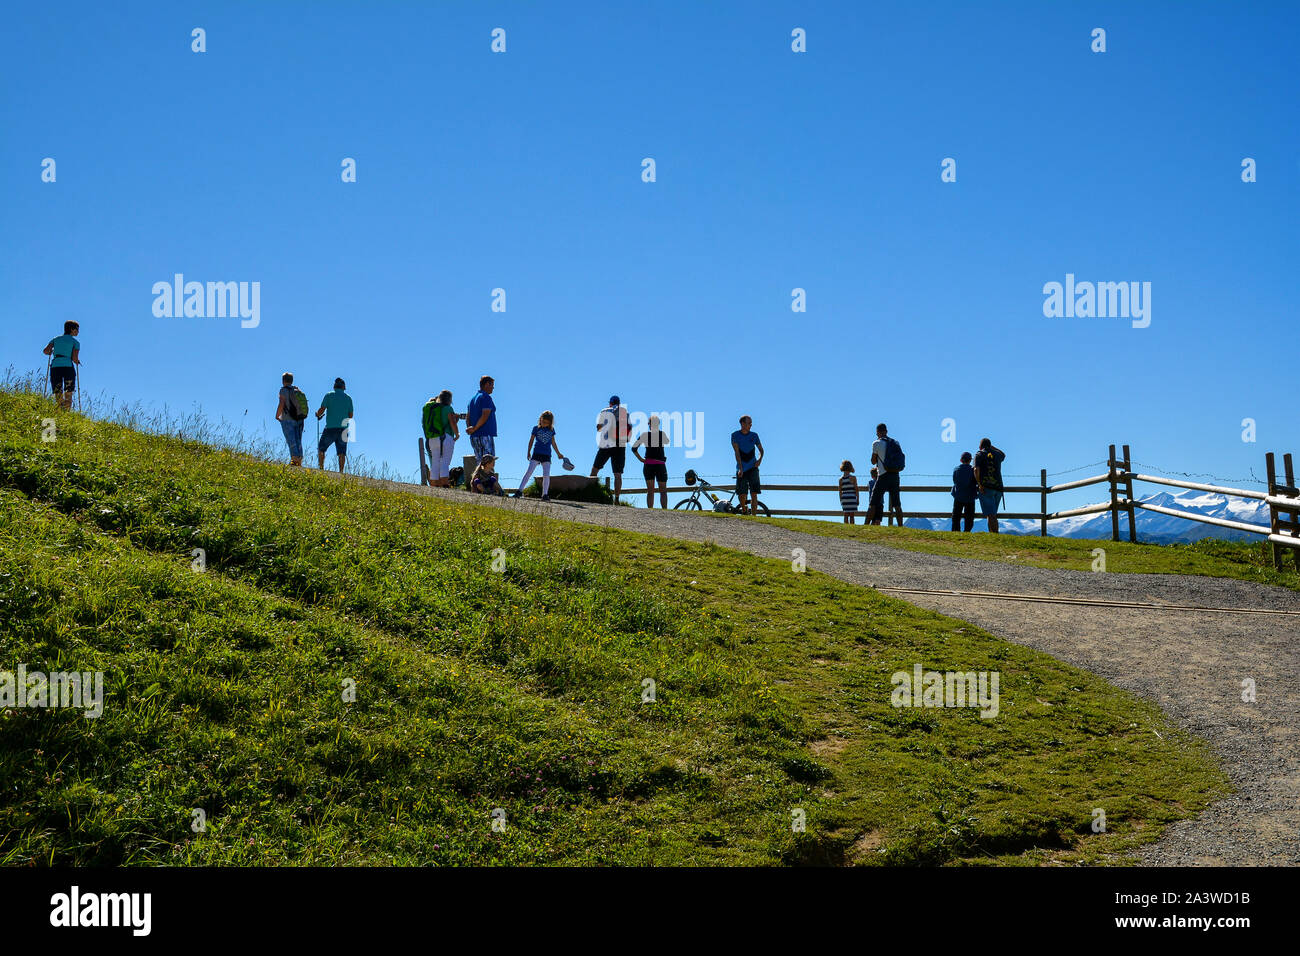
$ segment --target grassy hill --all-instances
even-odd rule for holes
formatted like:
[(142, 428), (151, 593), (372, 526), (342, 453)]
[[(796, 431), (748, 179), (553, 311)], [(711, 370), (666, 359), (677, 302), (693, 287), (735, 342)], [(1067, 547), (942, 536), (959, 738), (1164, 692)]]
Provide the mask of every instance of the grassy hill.
[[(391, 492), (59, 412), (32, 394), (0, 392), (0, 669), (103, 670), (107, 684), (104, 716), (91, 721), (71, 710), (0, 710), (0, 863), (15, 864), (696, 864), (1082, 862), (1117, 861), (1168, 822), (1196, 813), (1226, 785), (1203, 745), (1172, 727), (1157, 709), (1086, 673), (958, 622), (832, 579), (733, 552)], [(990, 721), (967, 709), (893, 709), (889, 675), (919, 663), (932, 670), (999, 670), (1001, 713)], [(1107, 833), (1091, 832), (1093, 808), (1106, 809)], [(191, 830), (194, 809), (205, 811), (206, 832)], [(57, 420), (54, 441), (41, 440), (44, 420)], [(793, 811), (804, 811), (807, 832), (793, 832)], [(199, 548), (207, 567), (191, 569)]]

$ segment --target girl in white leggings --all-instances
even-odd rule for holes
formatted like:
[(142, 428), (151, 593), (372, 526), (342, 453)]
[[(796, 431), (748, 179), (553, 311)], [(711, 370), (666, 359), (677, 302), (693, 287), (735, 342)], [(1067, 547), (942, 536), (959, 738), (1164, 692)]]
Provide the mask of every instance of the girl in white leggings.
[(542, 501), (549, 501), (549, 477), (551, 464), (552, 450), (563, 460), (563, 456), (555, 441), (555, 430), (553, 426), (553, 414), (549, 410), (543, 412), (539, 418), (538, 425), (533, 428), (530, 436), (528, 449), (529, 465), (518, 489), (512, 497), (520, 497), (537, 467), (541, 466), (543, 475), (542, 488)]

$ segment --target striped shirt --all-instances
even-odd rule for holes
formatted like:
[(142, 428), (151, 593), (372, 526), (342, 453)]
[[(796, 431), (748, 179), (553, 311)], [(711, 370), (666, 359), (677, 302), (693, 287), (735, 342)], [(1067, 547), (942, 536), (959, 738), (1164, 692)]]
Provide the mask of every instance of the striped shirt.
[(856, 478), (852, 473), (846, 473), (839, 479), (839, 495), (842, 508), (846, 511), (856, 510), (859, 500)]

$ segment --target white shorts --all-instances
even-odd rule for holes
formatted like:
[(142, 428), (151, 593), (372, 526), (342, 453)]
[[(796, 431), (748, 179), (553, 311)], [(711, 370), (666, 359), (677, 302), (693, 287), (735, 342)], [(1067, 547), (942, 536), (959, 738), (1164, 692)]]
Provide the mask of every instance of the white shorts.
[(429, 457), (430, 478), (435, 481), (448, 477), (454, 450), (455, 440), (452, 435), (446, 435), (439, 438), (426, 438), (426, 445)]

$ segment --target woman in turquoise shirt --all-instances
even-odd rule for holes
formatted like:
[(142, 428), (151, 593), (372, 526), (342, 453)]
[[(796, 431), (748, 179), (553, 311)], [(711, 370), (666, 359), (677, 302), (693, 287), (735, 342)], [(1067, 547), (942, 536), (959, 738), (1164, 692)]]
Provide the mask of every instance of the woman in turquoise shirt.
[(71, 408), (77, 379), (76, 367), (80, 365), (79, 355), (80, 345), (76, 337), (79, 332), (79, 324), (73, 320), (64, 323), (64, 334), (51, 340), (43, 350), (43, 354), (51, 357), (49, 373), (51, 386), (57, 401), (61, 408), (67, 410)]

